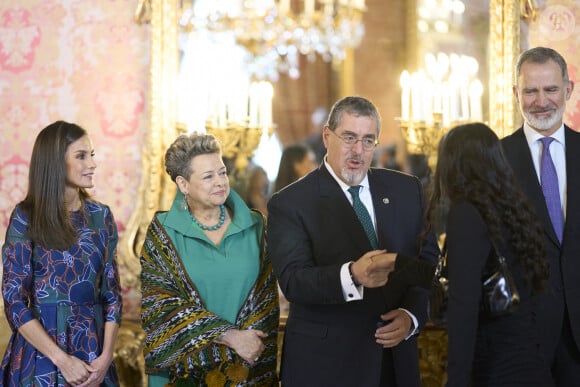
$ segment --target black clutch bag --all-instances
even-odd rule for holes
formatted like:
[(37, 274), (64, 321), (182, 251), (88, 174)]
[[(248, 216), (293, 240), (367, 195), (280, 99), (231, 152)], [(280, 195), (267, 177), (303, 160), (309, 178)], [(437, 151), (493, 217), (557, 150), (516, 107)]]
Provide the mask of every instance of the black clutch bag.
[[(482, 281), (481, 306), (482, 312), (491, 317), (495, 317), (511, 313), (516, 309), (520, 302), (519, 294), (512, 275), (509, 270), (505, 257), (500, 254), (494, 244), (494, 252), (488, 260), (486, 267), (491, 268), (485, 272), (489, 273), (483, 276)], [(430, 321), (435, 325), (445, 325), (447, 321), (448, 291), (448, 287), (449, 283), (447, 275), (447, 251), (446, 244), (444, 244), (435, 273), (429, 301)]]
[(481, 306), (484, 313), (491, 317), (499, 316), (511, 313), (516, 309), (520, 301), (519, 293), (512, 275), (508, 268), (505, 257), (499, 254), (496, 248), (495, 253), (497, 261), (490, 275), (484, 277), (482, 284)]

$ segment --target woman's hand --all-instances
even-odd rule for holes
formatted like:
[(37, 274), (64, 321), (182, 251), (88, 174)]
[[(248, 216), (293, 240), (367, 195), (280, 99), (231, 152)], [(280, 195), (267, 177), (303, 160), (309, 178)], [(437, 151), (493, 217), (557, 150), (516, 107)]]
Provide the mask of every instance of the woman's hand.
[(76, 387), (81, 387), (100, 386), (104, 379), (112, 361), (113, 360), (109, 358), (102, 355), (93, 361), (90, 365), (92, 369), (91, 373), (88, 379), (83, 383)]
[(57, 365), (66, 381), (73, 386), (83, 385), (83, 383), (89, 379), (92, 371), (92, 367), (88, 365), (79, 359), (74, 356), (69, 355), (65, 355)]
[(268, 335), (262, 331), (253, 329), (243, 330), (237, 330), (233, 329), (226, 332), (221, 339), (220, 342), (226, 345), (232, 349), (247, 362), (252, 365), (258, 360), (265, 348), (262, 339), (267, 337)]

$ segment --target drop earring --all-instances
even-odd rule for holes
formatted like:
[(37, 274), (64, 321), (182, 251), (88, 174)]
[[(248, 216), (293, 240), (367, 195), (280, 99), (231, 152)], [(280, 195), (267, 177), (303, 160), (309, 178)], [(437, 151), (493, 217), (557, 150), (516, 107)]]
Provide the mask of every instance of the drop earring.
[(187, 193), (182, 193), (182, 209), (186, 211), (187, 211), (189, 207), (188, 206), (187, 197)]

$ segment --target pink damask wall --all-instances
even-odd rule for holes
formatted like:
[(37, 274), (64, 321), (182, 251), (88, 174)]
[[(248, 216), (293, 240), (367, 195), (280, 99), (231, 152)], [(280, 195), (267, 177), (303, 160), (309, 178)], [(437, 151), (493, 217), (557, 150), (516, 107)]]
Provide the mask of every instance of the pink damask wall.
[(575, 82), (575, 89), (567, 105), (565, 117), (565, 122), (574, 129), (580, 130), (580, 13), (580, 0), (546, 0), (535, 2), (538, 6), (536, 17), (523, 28), (524, 35), (523, 48), (542, 46), (553, 48), (563, 55), (567, 62), (570, 79)]
[[(150, 39), (148, 26), (137, 25), (132, 19), (139, 0), (102, 0), (98, 1), (76, 0), (0, 0), (0, 246), (3, 242), (10, 214), (15, 204), (24, 198), (27, 188), (29, 159), (35, 137), (44, 126), (61, 119), (77, 123), (87, 130), (93, 141), (97, 160), (96, 186), (92, 193), (96, 199), (111, 206), (121, 235), (134, 208), (141, 177), (141, 150), (143, 139), (149, 120), (149, 67)], [(4, 318), (0, 316), (0, 332), (8, 332)], [(3, 353), (6, 335), (0, 335), (0, 357)]]
[(95, 147), (97, 164), (96, 187), (92, 192), (95, 198), (111, 206), (121, 233), (133, 210), (141, 175), (141, 149), (143, 134), (148, 124), (149, 56), (149, 28), (134, 23), (133, 16), (138, 0), (87, 1), (83, 0), (0, 0), (0, 138), (0, 242), (4, 238), (7, 222), (14, 205), (24, 197), (27, 187), (27, 177), (30, 154), (36, 134), (49, 123), (61, 119), (78, 123), (88, 131)]

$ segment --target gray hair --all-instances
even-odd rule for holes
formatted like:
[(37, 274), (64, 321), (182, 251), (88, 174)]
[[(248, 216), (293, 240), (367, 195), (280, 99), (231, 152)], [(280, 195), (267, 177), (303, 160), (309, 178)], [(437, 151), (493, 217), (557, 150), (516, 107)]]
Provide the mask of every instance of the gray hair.
[(543, 64), (551, 60), (558, 64), (560, 68), (562, 73), (562, 77), (565, 82), (569, 81), (568, 71), (566, 62), (564, 58), (556, 51), (550, 48), (544, 47), (534, 47), (523, 52), (519, 57), (516, 66), (515, 70), (516, 74), (516, 78), (518, 80), (521, 73), (521, 68), (523, 64), (527, 62), (539, 64)]
[(187, 180), (189, 180), (191, 173), (190, 164), (192, 159), (196, 156), (206, 154), (219, 154), (221, 157), (221, 146), (219, 141), (212, 135), (194, 133), (187, 135), (181, 135), (170, 145), (165, 154), (165, 167), (166, 171), (175, 183), (177, 176), (181, 176)]
[(329, 115), (326, 125), (333, 131), (339, 126), (344, 112), (356, 116), (370, 117), (374, 119), (377, 125), (377, 136), (380, 132), (381, 124), (381, 119), (377, 109), (371, 101), (365, 98), (357, 96), (348, 96), (337, 101), (333, 106)]

